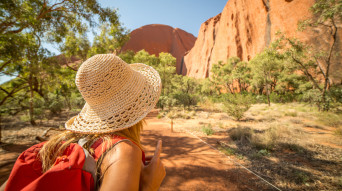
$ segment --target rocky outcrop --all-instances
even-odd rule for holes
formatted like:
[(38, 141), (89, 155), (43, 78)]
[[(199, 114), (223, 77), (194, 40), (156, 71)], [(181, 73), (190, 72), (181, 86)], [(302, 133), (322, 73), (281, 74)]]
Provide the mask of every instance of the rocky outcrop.
[(176, 68), (178, 74), (180, 74), (181, 68), (181, 64), (184, 54), (192, 48), (197, 38), (192, 35), (193, 34), (188, 33), (181, 29), (159, 24), (152, 24), (150, 25), (146, 25), (137, 29), (133, 30), (130, 35), (130, 40), (123, 46), (122, 51), (132, 50), (136, 52), (142, 50), (142, 49), (146, 50), (150, 54), (155, 54), (157, 57), (159, 53), (163, 52), (167, 52), (173, 55), (177, 59), (177, 63)]
[[(223, 10), (220, 14), (208, 20), (202, 24), (197, 39), (193, 48), (185, 55), (182, 70), (182, 74), (198, 78), (207, 78), (210, 74), (211, 66), (219, 61), (226, 61), (228, 57), (237, 56), (246, 61), (250, 60), (258, 53), (259, 53), (275, 39), (277, 31), (281, 31), (288, 36), (296, 37), (304, 41), (308, 41), (315, 46), (327, 50), (332, 41), (329, 35), (329, 31), (322, 29), (301, 32), (297, 31), (297, 23), (301, 20), (312, 17), (309, 8), (314, 4), (315, 0), (229, 0)], [(340, 65), (342, 61), (338, 61), (331, 67), (334, 71), (332, 76), (341, 78), (342, 68)], [(342, 30), (339, 30), (338, 37), (338, 41), (335, 46), (337, 52), (341, 52), (341, 46)]]

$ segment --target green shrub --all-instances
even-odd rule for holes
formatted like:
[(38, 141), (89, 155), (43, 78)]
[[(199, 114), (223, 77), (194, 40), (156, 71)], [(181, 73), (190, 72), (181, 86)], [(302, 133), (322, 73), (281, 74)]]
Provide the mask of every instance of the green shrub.
[(233, 117), (238, 121), (244, 117), (244, 113), (249, 110), (253, 101), (252, 97), (250, 95), (238, 94), (233, 94), (228, 97), (226, 97), (226, 99), (224, 103), (225, 110), (227, 113), (229, 115)]
[(263, 156), (270, 156), (270, 152), (266, 149), (261, 149), (263, 150), (259, 150), (258, 153), (259, 154)]
[(82, 108), (84, 106), (85, 102), (85, 101), (81, 95), (80, 93), (74, 93), (71, 95), (71, 99), (70, 100), (72, 108)]
[(332, 86), (329, 90), (329, 94), (334, 102), (342, 103), (342, 87), (341, 85), (339, 86)]
[(313, 89), (305, 91), (302, 97), (302, 100), (306, 102), (311, 103), (319, 104), (322, 100), (321, 92), (317, 89)]
[(57, 99), (55, 100), (53, 100), (49, 106), (49, 110), (54, 114), (59, 114), (62, 110), (64, 107), (64, 105), (62, 101)]
[(214, 131), (212, 128), (211, 124), (206, 125), (208, 126), (203, 125), (201, 129), (201, 131), (207, 135), (211, 135), (215, 132)]
[(59, 114), (65, 106), (63, 101), (61, 97), (58, 93), (50, 93), (49, 92), (48, 97), (45, 101), (45, 105), (46, 109), (50, 110), (53, 114)]

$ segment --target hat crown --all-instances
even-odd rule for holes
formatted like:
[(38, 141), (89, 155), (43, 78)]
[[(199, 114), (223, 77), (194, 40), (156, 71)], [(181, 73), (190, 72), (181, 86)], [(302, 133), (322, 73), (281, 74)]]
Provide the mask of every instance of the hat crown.
[(107, 101), (116, 94), (126, 85), (130, 78), (133, 72), (128, 65), (122, 60), (118, 57), (112, 54), (98, 54), (88, 59), (82, 64), (77, 73), (76, 78), (76, 85), (86, 102), (90, 105), (102, 104), (102, 103)]

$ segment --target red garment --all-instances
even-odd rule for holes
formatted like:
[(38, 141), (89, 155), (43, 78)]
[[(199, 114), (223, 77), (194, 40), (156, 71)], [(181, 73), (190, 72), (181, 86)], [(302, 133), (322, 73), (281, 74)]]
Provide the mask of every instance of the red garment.
[[(21, 190), (28, 191), (36, 190), (41, 191), (47, 190), (48, 191), (55, 191), (68, 190), (72, 191), (83, 190), (94, 190), (94, 180), (90, 172), (83, 170), (86, 156), (81, 146), (72, 142), (63, 153), (63, 155), (57, 158), (54, 165), (46, 172), (42, 174), (42, 164), (38, 156), (39, 151), (43, 146), (45, 142), (42, 143), (38, 144), (31, 147), (22, 153), (18, 158), (13, 168), (6, 185), (5, 191), (17, 191)], [(105, 151), (111, 147), (110, 145), (104, 149), (102, 149), (102, 140), (100, 139), (93, 144), (92, 147), (95, 151), (94, 158), (96, 162), (102, 154), (102, 150)], [(126, 138), (118, 136), (113, 136), (112, 145)], [(142, 150), (142, 160), (145, 165), (145, 155)]]

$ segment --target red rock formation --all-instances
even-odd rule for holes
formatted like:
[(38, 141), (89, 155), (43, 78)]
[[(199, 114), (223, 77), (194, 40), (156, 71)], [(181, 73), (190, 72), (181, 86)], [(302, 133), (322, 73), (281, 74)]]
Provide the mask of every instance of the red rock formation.
[(178, 74), (180, 74), (181, 68), (181, 64), (184, 54), (192, 48), (197, 38), (193, 36), (193, 35), (182, 30), (178, 28), (173, 28), (169, 26), (165, 25), (157, 24), (150, 25), (146, 25), (137, 29), (133, 30), (130, 35), (130, 39), (123, 47), (121, 51), (133, 50), (133, 51), (137, 52), (144, 49), (151, 54), (155, 54), (157, 57), (160, 52), (166, 52), (170, 53), (177, 59), (177, 63), (176, 68)]
[[(327, 50), (332, 41), (328, 30), (319, 29), (311, 32), (309, 30), (302, 32), (297, 32), (297, 23), (301, 20), (312, 17), (309, 8), (314, 4), (315, 0), (229, 0), (221, 13), (202, 24), (196, 41), (194, 46), (184, 58), (182, 74), (198, 78), (207, 78), (210, 74), (211, 66), (219, 61), (226, 61), (228, 57), (237, 56), (246, 61), (250, 60), (272, 42), (276, 37), (275, 33), (280, 30), (288, 36), (296, 37), (304, 41), (309, 41), (317, 47), (321, 47), (325, 50)], [(342, 69), (340, 61), (337, 61), (332, 76), (341, 78)], [(335, 46), (336, 50), (341, 50), (342, 29), (338, 32), (338, 41)]]

